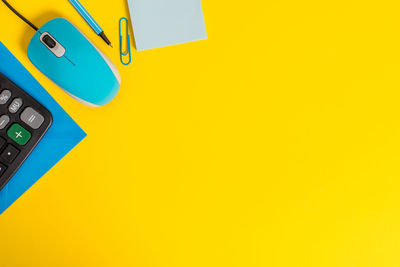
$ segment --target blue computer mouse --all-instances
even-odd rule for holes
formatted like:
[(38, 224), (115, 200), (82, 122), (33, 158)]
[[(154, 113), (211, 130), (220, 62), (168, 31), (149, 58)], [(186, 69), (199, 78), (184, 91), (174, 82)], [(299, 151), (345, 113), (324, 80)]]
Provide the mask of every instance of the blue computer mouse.
[(74, 98), (83, 103), (90, 106), (102, 106), (110, 102), (117, 94), (120, 88), (121, 80), (118, 70), (108, 58), (98, 49), (93, 45), (83, 33), (68, 21), (62, 18), (57, 18), (48, 22), (39, 29), (33, 37), (28, 47), (28, 56), (32, 63), (45, 75)]

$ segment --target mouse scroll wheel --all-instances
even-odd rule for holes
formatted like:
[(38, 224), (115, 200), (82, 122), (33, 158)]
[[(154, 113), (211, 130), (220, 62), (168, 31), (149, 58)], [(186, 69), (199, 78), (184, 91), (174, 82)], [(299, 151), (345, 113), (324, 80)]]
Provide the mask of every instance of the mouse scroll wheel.
[(54, 48), (56, 46), (56, 42), (51, 36), (47, 35), (43, 36), (43, 39), (42, 39), (45, 44), (50, 48)]

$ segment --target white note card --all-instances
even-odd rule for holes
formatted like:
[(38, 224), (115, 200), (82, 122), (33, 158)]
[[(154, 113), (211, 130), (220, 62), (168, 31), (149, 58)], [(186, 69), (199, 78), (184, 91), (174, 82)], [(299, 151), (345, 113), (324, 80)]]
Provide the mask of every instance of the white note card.
[(136, 46), (137, 50), (139, 51), (167, 46), (177, 44), (200, 40), (207, 39), (206, 29), (200, 0), (128, 0)]

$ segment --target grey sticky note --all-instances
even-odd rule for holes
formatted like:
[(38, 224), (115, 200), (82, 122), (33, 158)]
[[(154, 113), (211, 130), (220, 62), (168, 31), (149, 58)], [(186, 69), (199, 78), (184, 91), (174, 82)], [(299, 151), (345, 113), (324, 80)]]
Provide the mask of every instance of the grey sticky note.
[(128, 0), (136, 45), (138, 51), (166, 46), (194, 41), (207, 39), (205, 24), (200, 0)]

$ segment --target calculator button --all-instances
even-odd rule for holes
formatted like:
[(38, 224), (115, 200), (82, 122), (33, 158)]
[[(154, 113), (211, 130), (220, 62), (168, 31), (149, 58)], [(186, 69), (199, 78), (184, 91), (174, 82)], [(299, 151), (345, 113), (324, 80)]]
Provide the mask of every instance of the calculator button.
[(10, 91), (6, 89), (7, 90), (3, 90), (0, 95), (0, 103), (1, 105), (6, 104), (11, 97), (11, 93)]
[(17, 98), (13, 100), (9, 107), (9, 111), (12, 113), (16, 113), (21, 108), (23, 103), (21, 98)]
[(4, 165), (0, 163), (0, 176), (5, 172), (6, 168), (6, 166), (4, 166)]
[[(20, 117), (22, 121), (34, 129), (38, 129), (43, 123), (44, 121), (44, 117), (31, 107), (27, 107), (22, 113)], [(0, 117), (0, 121), (1, 123), (1, 119)]]
[(22, 146), (26, 144), (30, 139), (31, 137), (31, 133), (27, 130), (17, 123), (16, 123), (12, 125), (7, 132), (7, 135), (14, 141), (18, 144)]
[(5, 128), (10, 121), (10, 117), (6, 115), (2, 115), (0, 118), (0, 130)]
[(10, 164), (13, 162), (20, 152), (17, 148), (16, 149), (13, 145), (9, 144), (1, 154), (1, 157), (4, 162)]
[(0, 149), (6, 144), (6, 140), (4, 138), (0, 137)]

